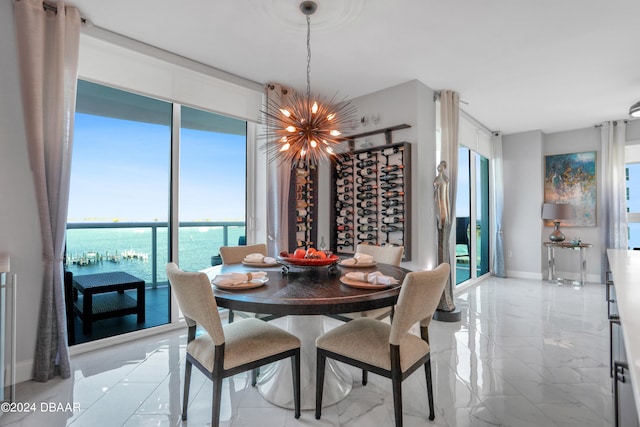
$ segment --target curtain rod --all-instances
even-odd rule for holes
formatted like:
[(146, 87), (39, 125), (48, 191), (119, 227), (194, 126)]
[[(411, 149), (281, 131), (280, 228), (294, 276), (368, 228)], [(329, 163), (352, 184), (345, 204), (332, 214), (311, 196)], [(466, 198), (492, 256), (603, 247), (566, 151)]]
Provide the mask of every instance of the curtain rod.
[[(50, 11), (56, 13), (57, 13), (58, 9), (57, 5), (49, 3), (45, 1), (43, 1), (43, 9), (46, 11)], [(87, 18), (81, 16), (81, 22), (84, 24), (88, 23), (87, 22)], [(19, 1), (21, 0), (17, 0), (15, 1)]]

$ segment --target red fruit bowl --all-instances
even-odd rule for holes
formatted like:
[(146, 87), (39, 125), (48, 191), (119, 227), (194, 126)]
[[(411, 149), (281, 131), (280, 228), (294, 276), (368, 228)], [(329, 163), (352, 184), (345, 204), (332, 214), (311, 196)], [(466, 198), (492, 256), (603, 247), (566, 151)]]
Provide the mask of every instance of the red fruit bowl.
[(278, 257), (278, 260), (285, 264), (297, 266), (326, 266), (331, 265), (339, 261), (339, 257), (336, 255), (332, 255), (324, 259), (303, 258), (287, 257)]

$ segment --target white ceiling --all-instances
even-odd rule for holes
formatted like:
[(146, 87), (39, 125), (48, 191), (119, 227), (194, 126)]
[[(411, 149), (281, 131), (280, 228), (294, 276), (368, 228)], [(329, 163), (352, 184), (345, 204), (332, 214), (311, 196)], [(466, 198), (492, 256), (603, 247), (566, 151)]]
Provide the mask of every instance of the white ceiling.
[[(636, 45), (640, 13), (639, 0), (318, 0), (319, 10), (311, 17), (311, 90), (329, 96), (356, 97), (415, 79), (436, 90), (451, 89), (460, 92), (464, 110), (490, 129), (510, 133), (539, 129), (547, 133), (587, 127), (606, 120), (628, 118), (628, 107), (640, 99), (640, 51)], [(300, 0), (75, 0), (75, 4), (94, 25), (260, 83), (276, 82), (301, 90), (306, 88), (306, 20), (298, 8)]]

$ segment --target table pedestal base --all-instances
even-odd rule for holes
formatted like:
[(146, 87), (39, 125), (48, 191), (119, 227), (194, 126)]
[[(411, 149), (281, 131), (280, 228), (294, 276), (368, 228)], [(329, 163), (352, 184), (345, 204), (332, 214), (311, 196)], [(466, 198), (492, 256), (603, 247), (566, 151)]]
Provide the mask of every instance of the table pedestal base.
[[(301, 389), (301, 409), (306, 410), (315, 409), (316, 381), (316, 350), (315, 341), (317, 337), (324, 333), (324, 316), (288, 316), (288, 331), (301, 339), (301, 371), (300, 375)], [(286, 408), (294, 408), (293, 401), (291, 362), (287, 360), (274, 363), (261, 368), (257, 386), (260, 393), (266, 400), (278, 406)], [(352, 389), (352, 375), (343, 367), (334, 361), (327, 359), (324, 382), (323, 407), (333, 405), (346, 397)]]

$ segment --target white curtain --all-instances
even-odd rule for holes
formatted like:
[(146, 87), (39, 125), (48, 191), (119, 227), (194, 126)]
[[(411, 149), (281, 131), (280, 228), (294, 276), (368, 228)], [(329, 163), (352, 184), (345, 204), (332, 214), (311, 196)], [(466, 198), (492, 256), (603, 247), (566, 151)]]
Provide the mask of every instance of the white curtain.
[[(459, 95), (456, 91), (445, 90), (440, 93), (441, 113), (441, 139), (442, 143), (441, 152), (441, 159), (447, 163), (446, 173), (449, 179), (449, 194), (450, 218), (455, 218), (456, 206), (458, 160), (459, 111)], [(455, 311), (455, 305), (453, 299), (453, 277), (454, 267), (453, 269), (438, 306), (438, 310), (445, 311)], [(448, 225), (443, 230), (444, 236), (447, 242), (450, 238), (451, 226), (455, 221), (450, 220)], [(451, 251), (455, 249), (455, 245), (451, 245), (448, 262), (456, 257)]]
[(15, 4), (15, 13), (23, 105), (30, 165), (32, 170), (39, 212), (43, 250), (44, 276), (33, 376), (36, 381), (45, 381), (57, 375), (67, 379), (70, 375), (63, 284), (63, 255), (68, 203), (73, 124), (76, 94), (79, 41), (81, 18), (78, 10), (58, 2), (44, 10), (42, 0), (17, 0)]
[(503, 229), (502, 225), (504, 205), (504, 188), (503, 165), (502, 142), (502, 135), (498, 132), (494, 132), (491, 139), (492, 155), (493, 195), (493, 208), (495, 224), (495, 233), (492, 239), (493, 254), (492, 265), (493, 274), (498, 277), (506, 277), (505, 262), (503, 244)]
[(626, 133), (626, 122), (622, 121), (604, 122), (601, 127), (601, 172), (603, 179), (603, 189), (601, 198), (604, 216), (602, 220), (603, 240), (605, 247), (602, 254), (602, 271), (606, 273), (608, 263), (606, 255), (606, 249), (627, 249), (628, 243), (627, 236), (626, 201), (625, 145)]
[[(289, 250), (288, 217), (288, 204), (291, 174), (291, 167), (272, 157), (274, 155), (267, 152), (268, 172), (267, 223), (268, 249), (269, 254), (275, 256), (284, 250)], [(287, 95), (287, 90), (278, 84), (269, 84), (267, 87), (267, 108), (271, 108), (275, 105), (282, 105)], [(271, 133), (267, 128), (267, 136)]]

